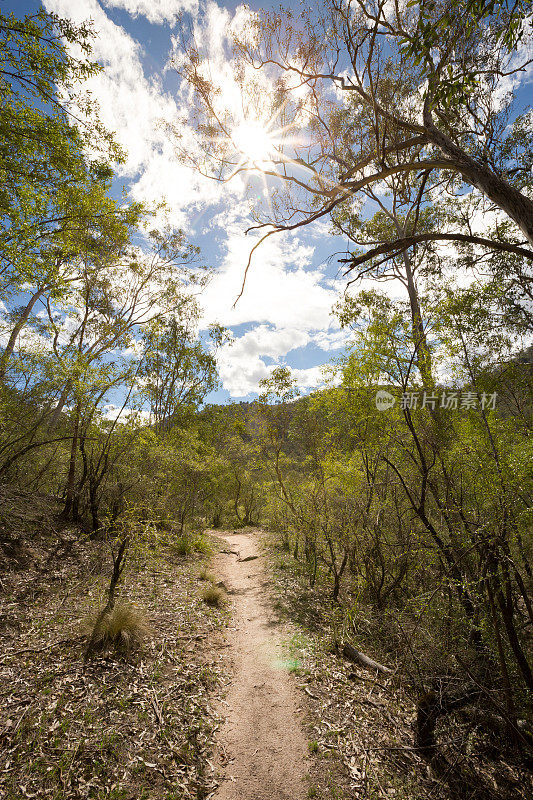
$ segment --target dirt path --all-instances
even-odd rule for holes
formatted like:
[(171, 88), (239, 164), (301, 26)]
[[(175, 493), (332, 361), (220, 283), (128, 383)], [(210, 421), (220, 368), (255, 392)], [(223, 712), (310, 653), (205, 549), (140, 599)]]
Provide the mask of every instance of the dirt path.
[(307, 794), (305, 785), (307, 744), (300, 725), (297, 695), (283, 661), (282, 637), (272, 619), (265, 588), (266, 578), (261, 557), (248, 561), (238, 560), (258, 555), (259, 549), (255, 534), (218, 534), (224, 541), (224, 548), (240, 554), (222, 553), (215, 560), (214, 569), (229, 591), (232, 609), (228, 642), (228, 656), (232, 669), (232, 680), (224, 708), (226, 720), (219, 733), (217, 748), (223, 776), (213, 800), (302, 800)]

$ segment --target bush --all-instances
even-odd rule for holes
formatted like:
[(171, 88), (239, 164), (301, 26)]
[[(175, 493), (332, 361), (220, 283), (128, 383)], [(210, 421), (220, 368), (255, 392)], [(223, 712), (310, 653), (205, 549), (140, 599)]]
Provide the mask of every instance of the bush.
[(173, 549), (178, 555), (183, 556), (190, 555), (193, 551), (193, 543), (185, 536), (179, 536), (174, 540), (173, 545)]
[(208, 606), (213, 607), (220, 608), (224, 605), (225, 595), (223, 590), (213, 585), (211, 585), (205, 589), (202, 593), (202, 599)]
[(205, 555), (212, 555), (213, 549), (211, 543), (205, 536), (201, 535), (194, 539), (193, 546), (195, 551), (201, 553)]
[(93, 652), (99, 651), (110, 648), (129, 652), (140, 647), (149, 633), (149, 627), (143, 612), (131, 603), (123, 602), (118, 602), (111, 611), (105, 614), (100, 621), (96, 623), (97, 627), (92, 634), (93, 640)]
[(185, 534), (175, 537), (172, 543), (172, 547), (178, 556), (187, 556), (195, 552), (201, 553), (205, 555), (208, 555), (212, 553), (212, 548), (210, 542), (203, 535), (191, 536)]

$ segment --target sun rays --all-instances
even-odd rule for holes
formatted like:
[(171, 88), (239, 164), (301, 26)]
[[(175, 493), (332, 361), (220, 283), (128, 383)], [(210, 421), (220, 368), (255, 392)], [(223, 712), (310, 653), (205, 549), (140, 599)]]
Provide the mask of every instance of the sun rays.
[(252, 119), (250, 120), (243, 120), (232, 132), (231, 138), (237, 149), (244, 157), (254, 163), (270, 162), (275, 152), (275, 141), (268, 129), (268, 126), (257, 120)]

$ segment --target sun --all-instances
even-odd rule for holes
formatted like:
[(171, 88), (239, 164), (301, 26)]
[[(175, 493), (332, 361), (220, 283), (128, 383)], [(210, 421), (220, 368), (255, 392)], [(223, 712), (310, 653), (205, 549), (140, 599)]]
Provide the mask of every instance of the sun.
[(254, 120), (244, 120), (233, 130), (231, 138), (238, 151), (248, 160), (252, 162), (263, 162), (271, 160), (275, 149), (275, 144), (270, 134), (265, 125), (258, 121)]

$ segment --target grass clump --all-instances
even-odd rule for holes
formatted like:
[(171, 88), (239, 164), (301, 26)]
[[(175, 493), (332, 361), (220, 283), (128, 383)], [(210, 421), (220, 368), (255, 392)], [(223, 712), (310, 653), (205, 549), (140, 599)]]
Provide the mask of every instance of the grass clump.
[(215, 584), (216, 580), (215, 576), (204, 566), (198, 573), (198, 579), (201, 581), (206, 581)]
[(172, 548), (176, 554), (180, 556), (184, 556), (191, 555), (193, 551), (193, 543), (188, 537), (184, 536), (180, 536), (175, 539), (173, 543)]
[(178, 556), (189, 556), (196, 552), (204, 555), (208, 555), (212, 554), (212, 547), (209, 541), (205, 536), (201, 535), (193, 536), (185, 534), (175, 537), (172, 543), (172, 548)]
[(202, 593), (202, 599), (208, 606), (212, 607), (221, 608), (224, 604), (225, 598), (225, 594), (223, 590), (214, 585), (212, 585), (205, 588)]
[(149, 627), (143, 612), (132, 603), (124, 602), (117, 602), (111, 609), (99, 617), (92, 628), (91, 641), (91, 649), (93, 653), (109, 649), (130, 652), (141, 647), (149, 633)]
[(213, 547), (209, 539), (205, 536), (201, 534), (194, 539), (193, 544), (194, 550), (198, 553), (205, 555), (213, 555)]

